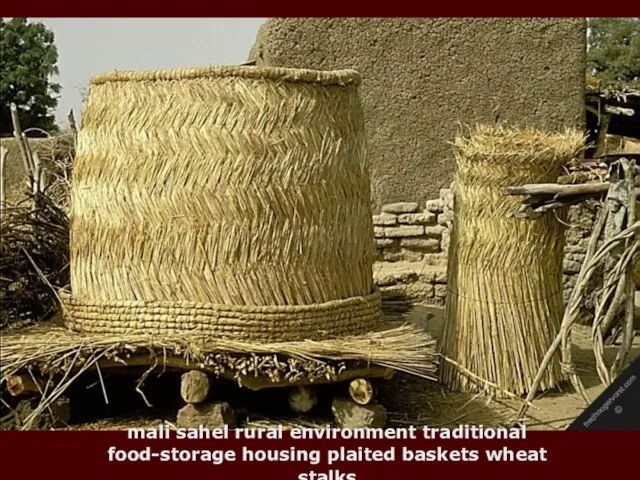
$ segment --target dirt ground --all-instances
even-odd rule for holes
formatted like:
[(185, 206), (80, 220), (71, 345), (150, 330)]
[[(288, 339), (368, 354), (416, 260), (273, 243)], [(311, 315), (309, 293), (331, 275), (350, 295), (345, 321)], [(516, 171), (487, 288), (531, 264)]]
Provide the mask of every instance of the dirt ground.
[[(469, 395), (448, 391), (441, 385), (404, 376), (395, 379), (394, 390), (401, 393), (389, 395), (386, 405), (394, 412), (393, 420), (414, 424), (423, 423), (432, 426), (448, 426), (462, 423), (469, 424), (496, 425), (510, 423), (523, 403), (518, 400), (502, 400), (479, 398)], [(585, 408), (585, 404), (581, 396), (575, 392), (569, 382), (565, 382), (558, 389), (540, 394), (529, 409), (526, 423), (530, 429), (542, 429), (546, 430), (565, 429)], [(590, 326), (577, 325), (573, 331), (573, 358), (579, 375), (583, 382), (591, 401), (595, 400), (605, 389), (597, 374), (591, 342)], [(443, 308), (417, 305), (413, 313), (421, 319), (429, 318), (426, 328), (436, 336), (440, 330)], [(637, 330), (628, 361), (630, 363), (640, 356), (640, 336)], [(618, 347), (612, 346), (605, 349), (605, 359), (608, 365), (612, 363)], [(640, 319), (640, 292), (636, 292), (636, 319)]]
[[(390, 380), (379, 384), (378, 400), (388, 408), (390, 425), (400, 427), (410, 425), (420, 426), (445, 427), (461, 424), (474, 424), (488, 426), (510, 425), (523, 402), (516, 400), (499, 400), (447, 391), (444, 387), (435, 382), (401, 374)], [(246, 426), (274, 426), (278, 424), (293, 426), (325, 425), (330, 422), (328, 402), (320, 402), (317, 409), (304, 417), (293, 417), (280, 408), (287, 403), (282, 391), (256, 394), (248, 391), (244, 400), (249, 399), (248, 410), (240, 412)], [(566, 428), (586, 408), (583, 400), (567, 382), (558, 389), (539, 395), (530, 409), (525, 421), (529, 429), (558, 430)], [(178, 404), (170, 402), (159, 410), (145, 408), (140, 405), (133, 411), (110, 418), (96, 418), (73, 425), (71, 429), (123, 429), (135, 427), (151, 427), (165, 421), (173, 424)], [(605, 388), (600, 382), (596, 372), (594, 357), (591, 347), (589, 326), (576, 326), (573, 334), (574, 342), (573, 353), (577, 369), (591, 399), (595, 400)], [(427, 321), (426, 329), (437, 332), (442, 320), (442, 308), (417, 304), (412, 313), (420, 322)], [(636, 333), (629, 363), (640, 356), (640, 336)], [(606, 360), (610, 363), (615, 357), (616, 347), (608, 347), (605, 352)], [(152, 388), (161, 391), (169, 387), (160, 385)], [(640, 293), (635, 304), (640, 305)], [(258, 406), (254, 411), (251, 406)]]

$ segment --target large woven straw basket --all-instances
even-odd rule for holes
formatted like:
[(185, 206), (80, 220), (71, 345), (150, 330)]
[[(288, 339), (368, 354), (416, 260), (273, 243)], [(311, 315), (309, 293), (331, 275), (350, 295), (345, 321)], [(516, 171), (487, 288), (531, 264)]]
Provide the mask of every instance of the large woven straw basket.
[(356, 335), (376, 329), (380, 319), (380, 296), (372, 281), (373, 248), (370, 186), (357, 73), (349, 70), (329, 72), (293, 69), (246, 67), (214, 67), (152, 72), (114, 72), (93, 77), (78, 142), (72, 191), (71, 232), (71, 292), (63, 296), (67, 325), (74, 330), (99, 333), (169, 333), (196, 332), (245, 340), (286, 341)]

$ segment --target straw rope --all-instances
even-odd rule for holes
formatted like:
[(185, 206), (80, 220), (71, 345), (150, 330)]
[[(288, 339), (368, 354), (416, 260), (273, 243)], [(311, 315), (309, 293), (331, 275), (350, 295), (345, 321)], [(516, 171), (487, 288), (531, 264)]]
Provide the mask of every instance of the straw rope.
[[(114, 72), (94, 77), (78, 141), (72, 194), (71, 251), (71, 298), (66, 301), (68, 323), (72, 328), (96, 332), (146, 330), (162, 331), (197, 330), (241, 336), (244, 328), (246, 338), (293, 339), (325, 336), (324, 329), (347, 334), (369, 331), (379, 320), (379, 300), (372, 281), (373, 252), (369, 176), (361, 106), (357, 86), (361, 78), (353, 71), (321, 72), (306, 70), (242, 67), (215, 67), (151, 72)], [(307, 312), (296, 310), (295, 306), (311, 306)]]
[(376, 292), (368, 297), (354, 297), (349, 299), (305, 306), (232, 306), (190, 302), (98, 301), (84, 300), (80, 301), (67, 295), (60, 295), (66, 306), (65, 324), (73, 330), (95, 333), (110, 333), (129, 334), (143, 329), (146, 334), (161, 334), (187, 332), (221, 335), (239, 340), (293, 341), (303, 339), (315, 339), (332, 338), (368, 332), (378, 327), (381, 307), (380, 293)]
[(165, 81), (209, 78), (216, 79), (227, 77), (241, 77), (247, 79), (270, 80), (291, 82), (312, 83), (318, 85), (333, 86), (360, 85), (361, 77), (359, 73), (353, 70), (322, 71), (306, 69), (275, 67), (245, 66), (227, 65), (229, 66), (214, 66), (195, 68), (187, 68), (163, 70), (137, 71), (117, 71), (101, 73), (92, 77), (91, 84), (96, 85), (111, 82), (118, 82)]
[[(558, 329), (564, 310), (562, 294), (563, 225), (552, 215), (545, 215), (536, 220), (514, 218), (511, 214), (518, 210), (521, 199), (503, 195), (501, 187), (554, 181), (561, 172), (561, 167), (577, 153), (582, 144), (582, 137), (575, 131), (554, 134), (535, 131), (479, 126), (467, 137), (459, 136), (454, 143), (456, 157), (454, 223), (449, 254), (449, 293), (447, 297), (445, 329), (441, 344), (442, 351), (465, 369), (509, 392), (520, 394), (526, 393)], [(442, 380), (453, 389), (471, 392), (480, 391), (479, 385), (454, 366), (445, 364), (442, 373)], [(543, 381), (543, 389), (554, 387), (562, 376), (559, 358), (556, 358)]]

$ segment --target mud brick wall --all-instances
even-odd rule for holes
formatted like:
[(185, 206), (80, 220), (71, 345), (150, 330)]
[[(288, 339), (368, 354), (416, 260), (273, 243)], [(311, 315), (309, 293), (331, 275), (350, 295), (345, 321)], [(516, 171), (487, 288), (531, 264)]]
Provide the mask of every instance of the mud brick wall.
[(368, 136), (375, 213), (380, 213), (384, 205), (400, 202), (416, 202), (423, 210), (425, 200), (438, 197), (440, 187), (445, 188), (451, 183), (454, 162), (450, 143), (458, 131), (459, 122), (470, 125), (498, 121), (547, 129), (563, 129), (569, 126), (583, 127), (584, 123), (584, 99), (586, 60), (586, 21), (582, 18), (427, 18), (270, 18), (261, 27), (249, 56), (258, 65), (320, 69), (354, 68), (363, 75), (361, 93)]
[(375, 242), (377, 253), (377, 260), (381, 261), (394, 262), (402, 261), (415, 262), (423, 261), (432, 265), (444, 263), (449, 243), (451, 226), (453, 219), (453, 195), (450, 189), (441, 189), (439, 198), (426, 201), (425, 207), (421, 207), (417, 202), (400, 202), (382, 205), (380, 214), (373, 216)]
[[(415, 202), (401, 202), (383, 205), (381, 213), (373, 216), (374, 226), (374, 240), (377, 251), (377, 261), (387, 263), (399, 263), (398, 268), (387, 268), (375, 279), (382, 289), (401, 290), (414, 300), (437, 304), (442, 304), (446, 296), (446, 262), (453, 217), (454, 197), (452, 192), (453, 184), (451, 188), (441, 189), (438, 198), (426, 200), (424, 210)], [(589, 201), (569, 208), (567, 222), (568, 227), (565, 232), (566, 243), (563, 261), (563, 293), (565, 302), (568, 300), (585, 257), (588, 242), (601, 207), (599, 202)], [(593, 302), (588, 297), (583, 303), (580, 321), (586, 324), (593, 316)], [(594, 283), (590, 290), (595, 292), (599, 276), (594, 274)]]

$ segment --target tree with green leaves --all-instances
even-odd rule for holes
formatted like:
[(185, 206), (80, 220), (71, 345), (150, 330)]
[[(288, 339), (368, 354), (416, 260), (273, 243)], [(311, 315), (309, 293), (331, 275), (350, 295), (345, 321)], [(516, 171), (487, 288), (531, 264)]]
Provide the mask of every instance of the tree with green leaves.
[(43, 24), (29, 22), (24, 18), (12, 18), (8, 20), (0, 18), (0, 135), (12, 134), (10, 104), (15, 103), (19, 110), (20, 123), (23, 129), (38, 128), (48, 131), (57, 130), (53, 111), (57, 105), (58, 100), (57, 96), (61, 89), (60, 85), (51, 81), (51, 77), (58, 74), (57, 62), (58, 54), (54, 41), (54, 33)]
[(636, 87), (640, 85), (640, 18), (593, 18), (588, 21), (589, 30), (588, 37), (588, 65), (589, 73), (604, 83), (615, 83), (631, 85)]

